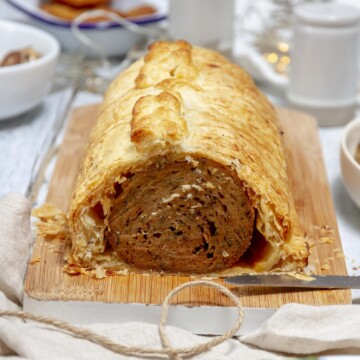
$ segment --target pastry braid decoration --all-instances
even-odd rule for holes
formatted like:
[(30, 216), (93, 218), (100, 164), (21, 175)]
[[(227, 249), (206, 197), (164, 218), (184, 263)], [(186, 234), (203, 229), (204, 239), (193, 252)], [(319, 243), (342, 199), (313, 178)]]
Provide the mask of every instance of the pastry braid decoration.
[(184, 41), (178, 41), (174, 43), (158, 42), (150, 46), (150, 50), (144, 59), (144, 64), (135, 80), (135, 89), (144, 89), (150, 87), (155, 87), (164, 91), (157, 95), (150, 95), (142, 97), (135, 103), (132, 113), (131, 126), (131, 142), (135, 144), (136, 150), (141, 153), (146, 152), (154, 153), (162, 150), (161, 149), (181, 143), (187, 135), (188, 131), (186, 121), (183, 115), (183, 101), (179, 92), (176, 91), (177, 87), (185, 86), (198, 75), (198, 71), (192, 60), (192, 46)]
[(173, 77), (173, 78), (192, 80), (198, 75), (198, 70), (192, 60), (192, 46), (188, 43), (184, 41), (178, 41), (174, 43), (162, 42), (161, 41), (153, 44), (149, 47), (149, 53), (145, 56), (144, 61), (145, 63), (135, 81), (135, 87), (138, 89), (154, 86), (163, 80)]
[(140, 98), (136, 103), (133, 109), (133, 116), (131, 122), (131, 140), (135, 145), (138, 152), (156, 152), (169, 145), (175, 145), (181, 142), (188, 132), (186, 121), (182, 115), (182, 102), (180, 94), (176, 94), (165, 91), (156, 96), (151, 95)]

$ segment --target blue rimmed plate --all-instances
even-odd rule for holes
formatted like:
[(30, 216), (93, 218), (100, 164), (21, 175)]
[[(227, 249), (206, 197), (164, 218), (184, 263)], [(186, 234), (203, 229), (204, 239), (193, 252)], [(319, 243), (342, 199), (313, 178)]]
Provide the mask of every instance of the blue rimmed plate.
[[(42, 0), (5, 0), (10, 4), (28, 16), (30, 23), (54, 35), (59, 41), (63, 49), (68, 50), (78, 50), (83, 46), (74, 36), (71, 30), (71, 22), (56, 17), (42, 10), (39, 6)], [(103, 21), (94, 23), (84, 23), (79, 26), (91, 40), (98, 44), (103, 48), (106, 55), (111, 56), (125, 54), (141, 36), (124, 28), (119, 24), (112, 21)], [(146, 4), (154, 6), (157, 10), (155, 13), (127, 19), (132, 22), (143, 27), (148, 27), (155, 26), (167, 17), (167, 0), (112, 0), (112, 6), (126, 11), (127, 9)], [(87, 53), (92, 52), (87, 48), (82, 48)]]

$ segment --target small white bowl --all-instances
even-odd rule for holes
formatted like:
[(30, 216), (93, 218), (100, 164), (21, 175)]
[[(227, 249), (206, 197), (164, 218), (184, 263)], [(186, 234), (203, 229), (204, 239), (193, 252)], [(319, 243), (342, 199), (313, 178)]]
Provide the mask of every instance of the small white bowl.
[(348, 123), (344, 131), (341, 144), (341, 169), (343, 181), (346, 188), (350, 196), (360, 209), (360, 164), (356, 162), (355, 157), (355, 152), (357, 147), (360, 142), (360, 117)]
[(0, 67), (0, 121), (24, 113), (39, 104), (48, 92), (51, 86), (51, 81), (56, 63), (60, 50), (60, 46), (57, 40), (52, 36), (43, 31), (27, 25), (12, 21), (4, 20), (0, 20), (0, 59), (10, 52), (28, 47), (32, 48), (41, 54), (40, 58), (21, 64), (3, 67)]

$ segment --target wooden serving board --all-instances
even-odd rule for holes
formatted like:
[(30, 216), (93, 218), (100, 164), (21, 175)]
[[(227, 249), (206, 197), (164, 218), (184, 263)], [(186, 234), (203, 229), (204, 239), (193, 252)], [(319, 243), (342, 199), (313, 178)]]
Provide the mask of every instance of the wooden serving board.
[[(157, 322), (159, 318), (160, 306), (167, 293), (177, 286), (192, 279), (186, 276), (152, 275), (131, 274), (124, 276), (113, 276), (98, 280), (84, 275), (76, 276), (69, 276), (62, 271), (64, 263), (64, 244), (59, 241), (50, 242), (37, 238), (26, 278), (24, 308), (28, 311), (58, 317), (71, 322), (109, 322), (142, 321)], [(347, 274), (332, 201), (322, 157), (316, 121), (308, 115), (285, 109), (278, 109), (286, 145), (289, 177), (298, 213), (309, 238), (314, 244), (309, 261), (316, 274), (341, 275)], [(245, 333), (255, 328), (279, 307), (290, 302), (314, 305), (351, 304), (351, 292), (347, 290), (320, 290), (314, 291), (277, 288), (235, 287), (226, 285), (240, 296), (245, 309), (245, 323), (239, 333)], [(74, 110), (62, 145), (59, 151), (57, 163), (47, 197), (47, 201), (67, 211), (76, 173), (92, 127), (96, 119), (98, 105), (91, 105)], [(198, 333), (220, 333), (231, 326), (230, 321), (237, 316), (229, 300), (211, 288), (198, 287), (185, 290), (174, 297), (174, 309), (169, 319), (170, 324), (178, 325)], [(214, 279), (223, 285), (223, 279)]]

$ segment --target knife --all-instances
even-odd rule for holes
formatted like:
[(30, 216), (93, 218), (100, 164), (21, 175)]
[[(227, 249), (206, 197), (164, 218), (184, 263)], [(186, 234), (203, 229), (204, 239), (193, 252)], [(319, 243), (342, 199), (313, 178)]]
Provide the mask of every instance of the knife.
[(326, 276), (314, 275), (307, 277), (297, 277), (293, 275), (283, 274), (265, 274), (259, 275), (245, 274), (242, 275), (225, 278), (225, 282), (232, 285), (243, 286), (272, 287), (304, 288), (321, 289), (343, 289), (347, 288), (356, 289), (360, 289), (360, 276), (340, 276), (328, 275)]

